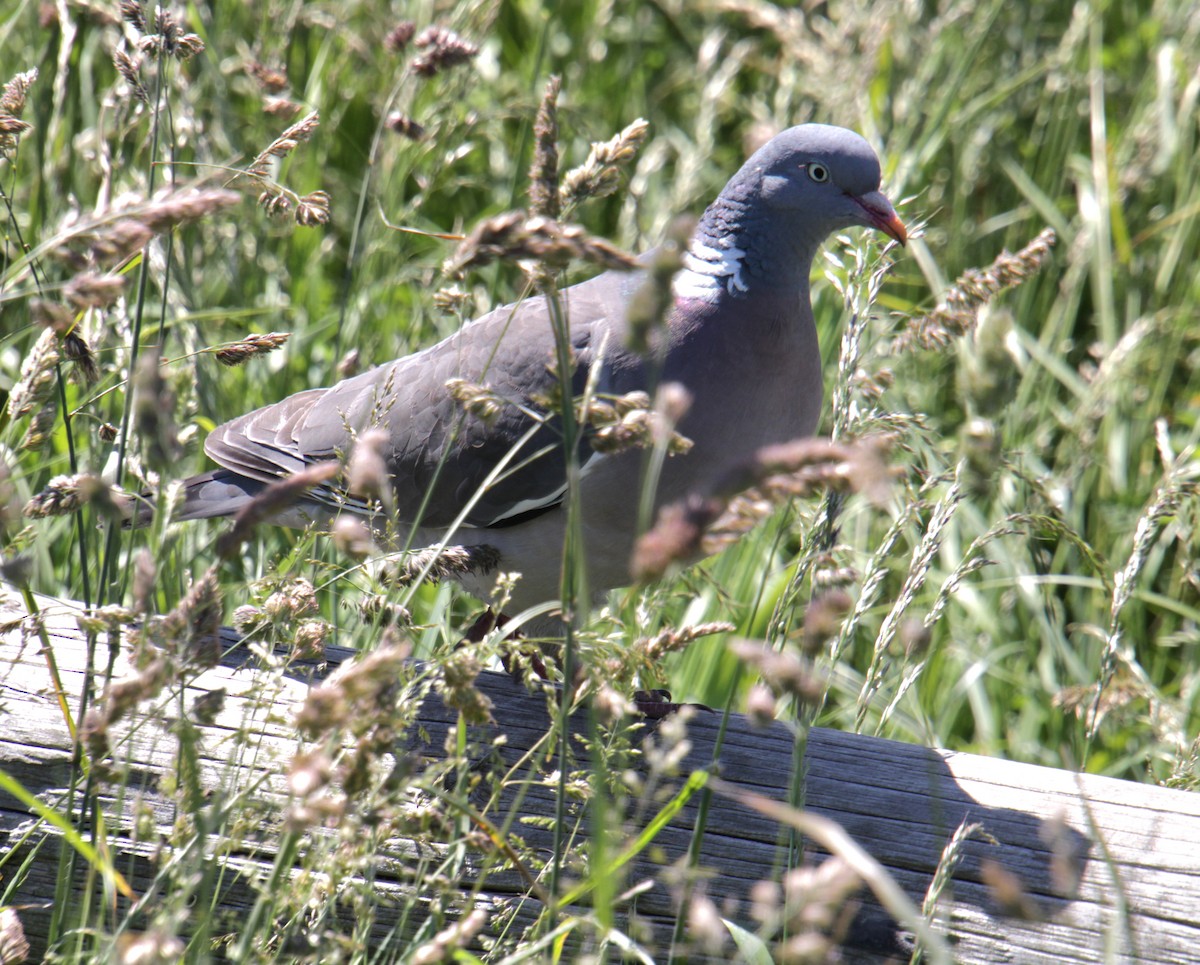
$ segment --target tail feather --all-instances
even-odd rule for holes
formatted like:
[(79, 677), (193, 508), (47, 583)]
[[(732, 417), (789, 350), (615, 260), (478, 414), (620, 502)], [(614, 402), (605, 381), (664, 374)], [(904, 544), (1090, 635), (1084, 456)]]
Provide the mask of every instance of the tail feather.
[(188, 520), (227, 516), (235, 514), (265, 488), (266, 484), (249, 478), (227, 469), (219, 468), (185, 479), (184, 503), (173, 517), (178, 520)]
[[(184, 500), (172, 519), (183, 521), (234, 515), (264, 489), (266, 484), (246, 477), (227, 469), (219, 468), (189, 478), (184, 481)], [(154, 512), (154, 502), (152, 494), (146, 493), (140, 501), (133, 522), (133, 526), (144, 526), (150, 522)]]

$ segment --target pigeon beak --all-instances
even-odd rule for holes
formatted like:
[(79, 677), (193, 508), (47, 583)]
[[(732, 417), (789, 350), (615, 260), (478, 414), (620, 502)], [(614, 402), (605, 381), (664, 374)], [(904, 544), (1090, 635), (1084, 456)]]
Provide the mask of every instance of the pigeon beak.
[(889, 200), (879, 190), (857, 196), (853, 199), (862, 208), (866, 216), (865, 224), (883, 232), (895, 240), (902, 246), (906, 245), (908, 234), (905, 226), (898, 216)]

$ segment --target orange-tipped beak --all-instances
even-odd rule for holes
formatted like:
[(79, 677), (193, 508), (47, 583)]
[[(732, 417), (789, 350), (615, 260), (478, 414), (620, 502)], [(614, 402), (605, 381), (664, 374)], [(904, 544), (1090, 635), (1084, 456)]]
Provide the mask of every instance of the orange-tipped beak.
[(890, 201), (878, 190), (855, 198), (866, 215), (865, 224), (880, 230), (904, 246), (908, 239), (907, 229), (896, 213)]

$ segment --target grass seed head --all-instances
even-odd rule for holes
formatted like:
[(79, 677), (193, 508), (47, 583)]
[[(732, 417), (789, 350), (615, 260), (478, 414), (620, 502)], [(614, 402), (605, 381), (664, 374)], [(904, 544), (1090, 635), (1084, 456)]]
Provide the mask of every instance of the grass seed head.
[(383, 41), (385, 49), (394, 54), (404, 52), (416, 33), (416, 26), (414, 22), (408, 20), (404, 20), (397, 23), (385, 36)]
[(251, 334), (240, 340), (211, 351), (220, 364), (232, 367), (240, 365), (251, 358), (271, 352), (283, 346), (290, 337), (291, 333), (272, 332), (263, 334)]
[(512, 211), (486, 219), (478, 224), (446, 263), (445, 270), (452, 275), (461, 275), (469, 269), (479, 268), (496, 260), (528, 261), (554, 268), (565, 267), (571, 262), (578, 260), (615, 270), (633, 270), (640, 266), (635, 258), (621, 251), (607, 241), (591, 235), (579, 225), (564, 224), (539, 216), (529, 216), (525, 211)]
[(425, 128), (419, 123), (410, 117), (398, 111), (393, 111), (388, 114), (385, 123), (390, 130), (413, 141), (421, 141), (425, 136)]
[(443, 71), (470, 61), (478, 54), (479, 48), (450, 29), (436, 25), (425, 28), (413, 43), (423, 52), (411, 62), (412, 69), (418, 76), (431, 77)]
[(530, 208), (533, 214), (556, 220), (560, 212), (558, 163), (559, 159), (558, 144), (557, 101), (561, 87), (561, 77), (554, 75), (549, 78), (534, 124), (535, 145), (530, 174)]
[(981, 308), (997, 294), (1020, 284), (1039, 272), (1049, 259), (1057, 238), (1053, 229), (1047, 228), (1015, 255), (1004, 250), (987, 269), (970, 269), (962, 274), (932, 313), (912, 320), (900, 334), (894, 338), (888, 350), (893, 355), (914, 349), (941, 349), (957, 338), (974, 329)]
[(23, 927), (16, 909), (10, 906), (0, 907), (0, 962), (9, 963), (17, 965), (27, 960), (31, 948), (25, 937)]
[(114, 51), (113, 62), (116, 69), (125, 82), (129, 91), (138, 100), (145, 104), (149, 104), (149, 93), (141, 78), (141, 58), (133, 56), (123, 48), (119, 48)]
[(50, 327), (43, 331), (22, 363), (20, 377), (9, 393), (8, 412), (10, 418), (16, 420), (44, 407), (52, 396), (55, 383), (55, 371), (60, 359), (58, 337)]
[(20, 119), (26, 106), (28, 92), (38, 77), (38, 70), (34, 68), (16, 75), (6, 83), (0, 96), (0, 157), (11, 157), (15, 151), (21, 135), (31, 129), (32, 125)]
[(593, 143), (589, 155), (584, 164), (567, 172), (563, 178), (560, 190), (560, 199), (563, 210), (569, 210), (588, 198), (601, 198), (613, 194), (620, 186), (619, 168), (634, 156), (648, 134), (650, 124), (640, 117), (608, 141)]

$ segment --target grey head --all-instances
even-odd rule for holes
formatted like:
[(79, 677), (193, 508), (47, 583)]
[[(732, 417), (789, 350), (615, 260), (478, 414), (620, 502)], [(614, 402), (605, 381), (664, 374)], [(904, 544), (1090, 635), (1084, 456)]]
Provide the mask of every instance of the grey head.
[(903, 245), (908, 236), (890, 201), (879, 190), (881, 172), (878, 158), (866, 140), (851, 130), (822, 124), (805, 124), (782, 131), (753, 154), (729, 182), (701, 219), (675, 290), (680, 297), (739, 296), (758, 289), (805, 288), (813, 257), (823, 241), (833, 232), (855, 226), (879, 229)]

